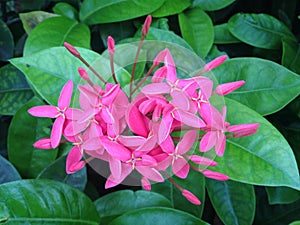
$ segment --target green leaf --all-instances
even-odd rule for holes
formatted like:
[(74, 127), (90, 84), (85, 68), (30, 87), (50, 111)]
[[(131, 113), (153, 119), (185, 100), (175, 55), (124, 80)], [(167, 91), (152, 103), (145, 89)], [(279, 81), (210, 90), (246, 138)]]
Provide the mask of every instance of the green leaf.
[(299, 221), (295, 221), (289, 224), (290, 225), (300, 225), (300, 219)]
[(131, 190), (123, 190), (108, 194), (94, 201), (94, 203), (101, 218), (103, 223), (106, 224), (115, 218), (125, 213), (138, 209), (149, 207), (171, 207), (170, 201), (163, 196), (159, 194), (154, 192), (150, 192), (141, 190), (134, 192)]
[(223, 83), (241, 80), (245, 80), (246, 84), (237, 90), (228, 95), (229, 98), (236, 100), (259, 112), (260, 114), (265, 115), (271, 114), (281, 109), (299, 95), (300, 91), (300, 77), (296, 74), (290, 71), (284, 67), (273, 62), (267, 60), (256, 58), (236, 58), (227, 61), (220, 66), (213, 70), (214, 74), (219, 82), (219, 83)]
[(66, 156), (64, 156), (59, 158), (47, 167), (44, 169), (42, 171), (38, 176), (37, 178), (42, 179), (50, 179), (62, 182), (74, 187), (82, 191), (84, 190), (87, 182), (87, 174), (86, 169), (85, 167), (75, 173), (71, 174), (67, 174), (66, 171)]
[(269, 15), (265, 14), (246, 14), (238, 13), (230, 18), (228, 22), (228, 26), (231, 33), (237, 38), (243, 42), (256, 47), (270, 49), (280, 49), (282, 39), (283, 39), (295, 42), (296, 39), (287, 26), (280, 21), (273, 17)]
[(49, 18), (57, 16), (55, 14), (42, 11), (33, 11), (25, 13), (20, 13), (19, 15), (23, 25), (23, 27), (27, 34), (29, 35), (34, 28), (41, 22)]
[(207, 225), (207, 223), (187, 213), (177, 210), (168, 208), (160, 207), (154, 207), (156, 208), (150, 207), (152, 208), (145, 208), (132, 211), (125, 214), (119, 217), (112, 221), (109, 225), (130, 225), (135, 224), (139, 221), (142, 221), (143, 225), (164, 225), (168, 224), (177, 225)]
[(113, 0), (115, 1), (108, 0), (104, 0), (100, 1), (96, 0), (85, 0), (82, 4), (80, 10), (80, 20), (90, 25), (95, 24), (102, 23), (106, 23), (117, 22), (135, 18), (149, 14), (159, 8), (164, 2), (164, 0), (134, 0), (136, 1), (128, 0)]
[(282, 57), (282, 62), (281, 60), (282, 65), (299, 74), (300, 72), (300, 45), (296, 43), (287, 42), (283, 40), (282, 44), (283, 48)]
[[(82, 63), (78, 59), (73, 56), (63, 47), (55, 47), (36, 53), (36, 54), (20, 58), (11, 59), (11, 63), (23, 72), (29, 81), (42, 98), (52, 105), (56, 105), (59, 94), (64, 84), (69, 80), (73, 80), (75, 84), (79, 84), (80, 77), (77, 71), (78, 67), (84, 67)], [(97, 60), (100, 56), (96, 53), (92, 51), (86, 49), (82, 49), (78, 48), (81, 53), (82, 57), (91, 64)]]
[(274, 224), (279, 225), (285, 225), (299, 219), (300, 204), (300, 200), (291, 204), (279, 205), (269, 205), (268, 202), (267, 196), (260, 196), (263, 194), (259, 193), (257, 195), (257, 204), (255, 220), (253, 224), (274, 225)]
[(55, 160), (57, 152), (56, 150), (49, 150), (47, 151), (33, 148), (33, 143), (37, 141), (38, 139), (50, 136), (50, 129), (48, 128), (52, 123), (51, 119), (45, 118), (37, 118), (30, 115), (27, 111), (31, 107), (39, 105), (44, 105), (42, 101), (36, 98), (34, 98), (19, 109), (16, 113), (11, 122), (8, 135), (8, 152), (9, 160), (17, 169), (24, 178), (31, 178), (35, 177), (48, 165)]
[(286, 187), (266, 187), (266, 192), (267, 190), (269, 204), (289, 204), (294, 202), (300, 199), (300, 191)]
[(260, 115), (256, 112), (245, 106), (231, 99), (226, 99), (227, 112), (228, 118), (225, 120), (232, 124), (251, 123), (259, 123), (260, 126), (256, 134), (246, 137), (228, 139), (224, 156), (216, 158), (218, 165), (215, 169), (211, 168), (229, 176), (231, 180), (257, 185), (272, 186), (285, 186), (300, 190), (300, 180), (296, 161), (292, 150), (285, 139), (276, 128)]
[(0, 19), (0, 34), (1, 32), (0, 41), (0, 61), (5, 61), (13, 57), (14, 43), (13, 37), (9, 29), (5, 23)]
[(167, 180), (163, 183), (159, 183), (152, 185), (152, 190), (161, 194), (168, 198), (171, 202), (174, 208), (180, 210), (185, 211), (194, 215), (200, 218), (202, 214), (204, 205), (205, 197), (205, 180), (202, 174), (198, 173), (191, 169), (186, 179), (180, 179), (174, 176), (171, 178), (183, 188), (188, 190), (192, 192), (202, 203), (201, 205), (197, 206), (189, 202), (186, 198), (182, 196), (181, 191), (179, 190), (172, 184)]
[(235, 224), (240, 225), (250, 225), (253, 223), (255, 212), (255, 195), (253, 186), (232, 181), (223, 182), (210, 179), (207, 179), (206, 181), (208, 193), (211, 201), (219, 217), (224, 224), (228, 224), (233, 225)]
[[(184, 47), (190, 50), (192, 50), (192, 47), (183, 39), (179, 36), (177, 35), (173, 32), (155, 28), (150, 28), (148, 33), (146, 37), (146, 40), (157, 40), (170, 43)], [(140, 36), (140, 32), (136, 32), (139, 34)]]
[(221, 9), (233, 3), (236, 0), (208, 0), (210, 1), (204, 0), (194, 0), (192, 6), (195, 7), (199, 7), (206, 11), (213, 11)]
[(1, 184), (17, 180), (20, 180), (21, 178), (19, 174), (13, 165), (7, 160), (0, 155), (0, 184)]
[(158, 9), (150, 14), (154, 17), (163, 17), (172, 15), (180, 13), (191, 5), (191, 1), (189, 0), (165, 0), (164, 4)]
[(2, 81), (0, 84), (0, 114), (5, 115), (14, 115), (17, 110), (24, 104), (30, 100), (33, 96), (32, 92), (28, 85), (23, 73), (13, 66), (9, 64), (0, 68), (0, 80)]
[(11, 225), (32, 224), (45, 224), (66, 225), (73, 224), (84, 225), (82, 224), (91, 225), (98, 225), (100, 219), (95, 207), (90, 199), (80, 191), (70, 186), (57, 181), (45, 180), (21, 180), (0, 185), (0, 196), (1, 200), (0, 205), (0, 218), (6, 218), (7, 222), (5, 224)]
[(233, 36), (230, 32), (228, 28), (228, 24), (226, 23), (218, 25), (216, 25), (214, 27), (214, 43), (217, 44), (229, 44), (240, 43), (241, 41)]
[(42, 50), (57, 46), (62, 46), (65, 41), (75, 46), (86, 48), (90, 48), (90, 30), (85, 24), (79, 23), (76, 21), (65, 17), (56, 17), (50, 18), (40, 23), (30, 34), (25, 44), (24, 49), (24, 57), (38, 52)]
[(53, 8), (54, 13), (58, 14), (59, 15), (64, 16), (71, 19), (77, 20), (79, 16), (78, 13), (78, 11), (71, 5), (67, 3), (63, 2), (58, 2)]
[(184, 39), (191, 45), (194, 50), (200, 57), (204, 58), (208, 53), (212, 46), (214, 37), (214, 33), (213, 24), (210, 18), (202, 9), (198, 8), (194, 8), (190, 10), (179, 14), (179, 23), (181, 32)]

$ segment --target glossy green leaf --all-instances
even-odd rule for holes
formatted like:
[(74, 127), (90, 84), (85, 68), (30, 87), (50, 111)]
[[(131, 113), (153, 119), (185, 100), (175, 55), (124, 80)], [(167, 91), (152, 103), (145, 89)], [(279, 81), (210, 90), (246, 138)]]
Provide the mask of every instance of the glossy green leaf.
[(1, 32), (0, 41), (0, 61), (5, 61), (13, 57), (14, 43), (13, 37), (9, 29), (5, 23), (0, 19), (0, 34)]
[(53, 8), (54, 13), (58, 14), (59, 15), (64, 16), (71, 19), (77, 20), (79, 15), (78, 16), (78, 11), (71, 5), (67, 3), (63, 2), (58, 2)]
[(16, 68), (9, 64), (0, 68), (0, 81), (1, 79), (0, 88), (0, 114), (5, 115), (14, 115), (19, 108), (33, 97), (33, 93), (28, 85), (24, 75)]
[(256, 214), (255, 219), (253, 224), (274, 225), (274, 224), (279, 225), (285, 225), (290, 223), (296, 220), (299, 220), (300, 204), (300, 200), (291, 204), (283, 204), (269, 205), (268, 202), (267, 196), (260, 196), (263, 194), (259, 193), (257, 195), (257, 203)]
[[(63, 47), (55, 47), (37, 53), (26, 57), (12, 59), (11, 63), (21, 70), (25, 75), (36, 91), (49, 103), (53, 105), (57, 105), (57, 100), (62, 87), (69, 79), (73, 80), (75, 84), (79, 83), (80, 77), (77, 71), (78, 67), (84, 67), (82, 63), (78, 59), (73, 56)], [(83, 57), (91, 64), (97, 60), (100, 56), (96, 53), (92, 51), (84, 49), (79, 49)]]
[(57, 16), (57, 15), (43, 11), (30, 11), (32, 12), (20, 13), (19, 15), (23, 25), (23, 27), (27, 34), (29, 35), (34, 28), (41, 22), (47, 19), (52, 17)]
[(42, 171), (38, 176), (37, 178), (42, 179), (49, 179), (59, 181), (65, 183), (78, 189), (82, 191), (84, 190), (87, 182), (87, 174), (86, 169), (85, 167), (75, 173), (71, 174), (67, 174), (66, 171), (66, 156), (64, 156), (59, 158), (47, 167), (44, 169)]
[(256, 47), (270, 49), (280, 49), (282, 38), (290, 41), (297, 41), (287, 26), (280, 21), (273, 17), (269, 15), (265, 14), (244, 14), (240, 13), (231, 17), (228, 22), (228, 26), (231, 33), (237, 38), (243, 42)]
[(177, 210), (168, 208), (160, 207), (152, 207), (150, 208), (145, 208), (132, 211), (125, 214), (119, 217), (112, 221), (109, 225), (130, 225), (135, 224), (141, 220), (143, 225), (165, 225), (169, 224), (176, 225), (207, 225), (207, 223), (187, 213)]
[(241, 80), (245, 80), (246, 84), (242, 87), (228, 95), (229, 98), (239, 101), (263, 115), (271, 114), (281, 109), (299, 95), (300, 91), (300, 76), (282, 66), (273, 62), (267, 60), (256, 58), (236, 58), (227, 61), (217, 68), (213, 70), (214, 74), (219, 82), (219, 83), (223, 83)]
[(283, 41), (282, 44), (283, 49), (282, 56), (282, 62), (281, 60), (282, 65), (299, 74), (300, 72), (300, 45), (296, 43), (287, 42)]
[(41, 138), (50, 137), (50, 131), (49, 126), (52, 125), (52, 121), (47, 118), (37, 118), (30, 115), (27, 111), (31, 107), (39, 105), (44, 105), (42, 101), (36, 98), (34, 98), (19, 109), (16, 113), (11, 122), (8, 135), (8, 152), (9, 160), (17, 169), (24, 178), (31, 178), (35, 177), (46, 167), (55, 160), (57, 152), (56, 150), (46, 150), (35, 149), (32, 144)]
[(100, 1), (96, 0), (85, 0), (82, 4), (80, 10), (80, 20), (86, 23), (91, 25), (93, 24), (104, 23), (117, 22), (139, 17), (149, 14), (159, 8), (164, 2), (164, 0), (137, 0), (133, 1), (129, 0), (113, 0), (115, 1), (108, 0), (104, 0)]
[(209, 196), (212, 203), (219, 217), (224, 224), (237, 225), (252, 225), (253, 223), (255, 212), (255, 195), (253, 186), (232, 181), (223, 182), (210, 179), (206, 179), (206, 184)]
[(38, 224), (68, 225), (72, 224), (84, 225), (82, 224), (91, 225), (98, 225), (100, 220), (95, 207), (90, 199), (80, 191), (70, 186), (57, 181), (45, 180), (21, 180), (0, 185), (0, 196), (1, 200), (0, 205), (0, 219), (5, 218), (7, 222), (5, 224), (9, 225)]
[(212, 11), (221, 9), (233, 3), (236, 0), (208, 0), (210, 1), (204, 0), (194, 0), (192, 6), (195, 7), (199, 7), (206, 11)]
[[(168, 31), (156, 28), (150, 28), (148, 33), (146, 37), (146, 40), (157, 40), (170, 43), (184, 47), (190, 50), (192, 50), (192, 47), (183, 39), (179, 36), (174, 33), (175, 32), (169, 31)], [(140, 34), (140, 32), (136, 32), (138, 33), (139, 36)]]
[(123, 190), (108, 194), (94, 201), (94, 203), (101, 218), (103, 223), (107, 224), (112, 220), (117, 217), (125, 213), (138, 209), (149, 207), (171, 207), (171, 204), (169, 200), (163, 196), (159, 194), (154, 192), (150, 192), (141, 190), (134, 192), (131, 190)]
[(7, 160), (0, 155), (0, 184), (22, 179), (18, 172), (12, 164)]
[(300, 225), (300, 219), (299, 221), (295, 221), (289, 224), (290, 225)]
[(266, 192), (267, 190), (269, 204), (289, 204), (294, 202), (300, 199), (300, 191), (286, 187), (266, 187)]
[(230, 32), (228, 28), (228, 24), (226, 23), (218, 25), (216, 25), (214, 27), (214, 43), (217, 44), (229, 44), (240, 43), (241, 41), (233, 36)]
[(192, 192), (202, 203), (201, 205), (197, 206), (189, 202), (186, 198), (182, 196), (181, 191), (179, 190), (172, 184), (167, 180), (163, 183), (159, 183), (152, 185), (152, 190), (163, 195), (168, 198), (171, 202), (174, 208), (180, 210), (185, 211), (194, 215), (200, 218), (202, 214), (204, 205), (205, 197), (205, 180), (202, 174), (198, 173), (191, 169), (186, 179), (180, 179), (174, 176), (171, 178), (183, 188), (188, 190)]
[(150, 14), (154, 17), (163, 17), (172, 15), (180, 13), (191, 5), (191, 1), (189, 0), (165, 0), (164, 4), (159, 8), (155, 11)]
[(62, 46), (65, 41), (75, 46), (89, 48), (90, 44), (90, 30), (85, 24), (79, 23), (76, 21), (65, 17), (56, 17), (50, 18), (40, 23), (30, 34), (25, 44), (24, 49), (24, 57), (38, 52), (42, 50), (57, 46)]
[(226, 174), (230, 177), (231, 181), (232, 180), (255, 185), (274, 186), (285, 186), (300, 190), (300, 181), (297, 164), (292, 150), (285, 139), (276, 128), (260, 115), (256, 112), (245, 106), (231, 99), (226, 99), (227, 113), (227, 121), (232, 124), (251, 123), (259, 123), (260, 125), (257, 133), (248, 137), (236, 138), (232, 138), (227, 140), (226, 148), (224, 156), (214, 159), (218, 162), (218, 166), (213, 169)]
[(202, 9), (198, 8), (194, 8), (190, 10), (179, 14), (179, 23), (181, 32), (184, 39), (191, 45), (194, 50), (199, 56), (204, 58), (208, 53), (212, 46), (214, 38), (214, 33), (213, 24), (210, 18)]

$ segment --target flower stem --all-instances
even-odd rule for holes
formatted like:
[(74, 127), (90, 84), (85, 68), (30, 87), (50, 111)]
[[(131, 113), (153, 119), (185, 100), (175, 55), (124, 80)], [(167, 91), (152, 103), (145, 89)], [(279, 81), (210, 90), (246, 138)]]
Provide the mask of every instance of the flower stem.
[(147, 73), (144, 77), (136, 86), (131, 93), (132, 94), (134, 94), (146, 80), (151, 74), (156, 66), (154, 65), (153, 64)]
[(100, 80), (105, 84), (107, 83), (100, 75), (86, 60), (80, 56), (77, 58), (79, 58), (81, 62), (82, 62), (95, 74), (98, 78)]
[(110, 54), (110, 64), (112, 76), (115, 83), (118, 84), (118, 82), (115, 75), (114, 66), (114, 58), (113, 54)]
[(136, 54), (134, 61), (134, 62), (131, 75), (130, 82), (130, 99), (131, 101), (132, 93), (132, 89), (134, 78), (137, 62), (140, 52), (140, 51), (142, 47), (143, 42), (145, 37), (146, 36), (142, 35), (140, 40)]

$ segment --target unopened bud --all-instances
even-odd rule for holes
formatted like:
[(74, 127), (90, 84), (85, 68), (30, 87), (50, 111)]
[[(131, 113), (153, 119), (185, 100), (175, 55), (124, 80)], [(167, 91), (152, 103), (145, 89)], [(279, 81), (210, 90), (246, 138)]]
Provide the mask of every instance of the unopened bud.
[(52, 141), (48, 138), (43, 138), (39, 140), (34, 143), (33, 146), (36, 148), (47, 150), (52, 149), (51, 142)]
[(239, 88), (245, 84), (245, 81), (241, 80), (239, 81), (231, 82), (222, 84), (217, 86), (215, 92), (217, 95), (222, 96), (226, 95), (230, 93)]
[(209, 170), (202, 170), (201, 172), (205, 177), (221, 181), (225, 181), (229, 179), (229, 177), (227, 175), (217, 172)]
[(207, 72), (208, 72), (222, 64), (227, 58), (227, 56), (225, 55), (221, 56), (220, 56), (208, 63), (204, 66), (204, 71)]
[(187, 200), (196, 205), (200, 205), (201, 203), (199, 199), (192, 193), (189, 191), (185, 189), (183, 189), (182, 192), (182, 194)]
[(80, 53), (77, 51), (75, 47), (70, 44), (66, 42), (64, 42), (64, 45), (69, 52), (73, 55), (78, 58), (80, 57)]
[(112, 55), (114, 54), (115, 50), (115, 43), (114, 39), (110, 36), (108, 36), (107, 41), (109, 54)]
[(148, 33), (152, 20), (152, 16), (150, 15), (147, 16), (142, 29), (142, 35), (145, 36), (146, 36), (147, 32)]
[(87, 81), (90, 80), (89, 77), (88, 73), (84, 68), (80, 67), (78, 68), (78, 72), (82, 79)]

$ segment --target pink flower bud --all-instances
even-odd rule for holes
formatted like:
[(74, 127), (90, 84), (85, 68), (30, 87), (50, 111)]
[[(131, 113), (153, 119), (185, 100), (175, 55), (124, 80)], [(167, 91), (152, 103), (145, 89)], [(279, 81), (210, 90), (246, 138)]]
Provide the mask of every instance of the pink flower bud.
[(33, 146), (36, 148), (43, 149), (45, 150), (52, 149), (51, 142), (50, 138), (43, 138), (39, 140), (34, 143)]
[(80, 53), (77, 51), (75, 47), (70, 44), (66, 42), (64, 42), (64, 45), (69, 52), (73, 55), (78, 58), (80, 57)]
[(214, 161), (205, 157), (196, 155), (193, 155), (189, 157), (190, 160), (195, 163), (201, 165), (212, 166), (216, 166), (217, 164), (218, 163)]
[(217, 172), (209, 170), (202, 170), (201, 172), (205, 177), (221, 181), (225, 181), (229, 179), (229, 177), (227, 175)]
[(115, 43), (114, 39), (110, 36), (108, 36), (107, 42), (108, 46), (108, 50), (110, 55), (113, 55), (115, 51)]
[(252, 123), (254, 124), (246, 124), (234, 125), (227, 127), (227, 131), (229, 132), (233, 132), (234, 133), (234, 137), (242, 137), (251, 135), (257, 132), (257, 128), (261, 125), (257, 123)]
[(222, 64), (227, 58), (227, 56), (225, 55), (221, 56), (220, 56), (208, 63), (204, 66), (204, 71), (208, 72), (209, 71), (210, 71), (216, 67)]
[(143, 188), (147, 191), (151, 191), (151, 184), (149, 180), (145, 177), (143, 177), (141, 181), (142, 185)]
[(182, 195), (189, 201), (193, 204), (198, 205), (202, 204), (201, 203), (199, 199), (192, 193), (189, 191), (185, 189), (182, 190)]
[(84, 68), (80, 67), (78, 68), (78, 72), (82, 79), (87, 80), (85, 81), (89, 80), (89, 76), (87, 72)]
[(148, 33), (152, 20), (152, 16), (150, 15), (148, 15), (144, 23), (142, 30), (142, 35), (145, 36), (146, 36), (147, 32)]
[(245, 84), (245, 81), (241, 80), (239, 81), (231, 82), (219, 85), (216, 88), (215, 93), (220, 96), (223, 96), (228, 94), (239, 88)]

